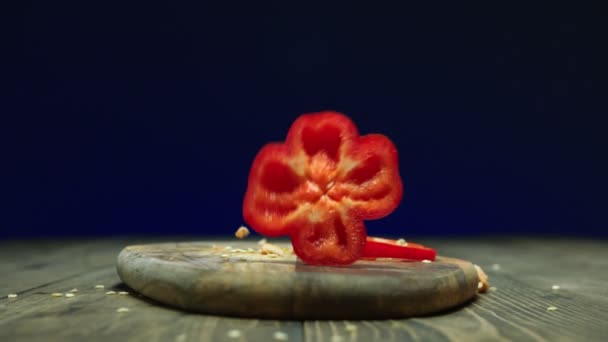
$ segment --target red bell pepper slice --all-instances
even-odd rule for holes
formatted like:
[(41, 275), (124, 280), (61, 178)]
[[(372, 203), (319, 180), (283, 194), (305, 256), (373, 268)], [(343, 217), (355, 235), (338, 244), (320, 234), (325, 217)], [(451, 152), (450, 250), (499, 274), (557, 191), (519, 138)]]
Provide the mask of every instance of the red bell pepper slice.
[(367, 237), (365, 247), (361, 257), (370, 258), (394, 258), (414, 260), (427, 260), (434, 261), (436, 258), (436, 252), (434, 249), (418, 244), (407, 242), (403, 244), (399, 244), (397, 240), (387, 239), (375, 237)]
[(367, 239), (363, 220), (378, 219), (391, 213), (401, 202), (403, 189), (398, 166), (398, 154), (394, 145), (385, 135), (375, 134), (360, 136), (354, 123), (344, 114), (328, 111), (317, 113), (303, 114), (294, 121), (287, 134), (286, 141), (266, 144), (257, 154), (250, 170), (247, 188), (243, 203), (243, 215), (246, 222), (257, 232), (268, 237), (290, 236), (295, 253), (306, 263), (320, 265), (346, 265), (355, 262), (362, 254)]

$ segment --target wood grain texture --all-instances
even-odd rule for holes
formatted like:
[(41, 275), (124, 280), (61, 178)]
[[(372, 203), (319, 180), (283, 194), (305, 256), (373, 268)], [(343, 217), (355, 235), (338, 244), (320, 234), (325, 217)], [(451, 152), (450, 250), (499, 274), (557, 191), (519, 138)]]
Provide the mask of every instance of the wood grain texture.
[[(0, 243), (0, 269), (5, 270), (0, 279), (0, 287), (19, 294), (18, 298), (8, 300), (5, 293), (0, 293), (0, 341), (269, 341), (275, 341), (274, 334), (281, 331), (288, 336), (288, 341), (463, 341), (604, 341), (608, 333), (608, 305), (606, 293), (608, 244), (604, 241), (561, 239), (502, 238), (498, 239), (428, 239), (419, 241), (437, 247), (442, 254), (470, 260), (482, 266), (489, 275), (492, 289), (469, 304), (441, 314), (418, 318), (387, 320), (288, 321), (243, 319), (187, 313), (132, 294), (127, 296), (105, 295), (108, 290), (120, 291), (129, 289), (119, 280), (115, 267), (117, 253), (127, 245), (149, 241), (129, 239), (121, 240), (48, 242), (32, 241)], [(73, 288), (80, 289), (73, 298), (52, 298), (52, 292), (66, 292)], [(125, 313), (115, 312), (121, 306), (131, 310)], [(239, 338), (231, 338), (231, 330), (240, 332)], [(105, 284), (104, 290), (93, 289), (95, 284)], [(560, 290), (552, 290), (551, 285), (560, 285)], [(556, 311), (546, 311), (551, 306), (557, 307)]]
[(298, 319), (363, 319), (402, 318), (429, 314), (448, 309), (466, 302), (476, 295), (479, 279), (472, 263), (457, 259), (439, 257), (432, 263), (394, 261), (359, 261), (347, 267), (310, 266), (298, 261), (294, 255), (287, 255), (274, 258), (256, 253), (237, 252), (231, 253), (220, 247), (213, 248), (207, 243), (166, 243), (128, 246), (119, 255), (117, 268), (121, 279), (128, 285), (148, 297), (178, 308), (210, 314), (255, 318)]

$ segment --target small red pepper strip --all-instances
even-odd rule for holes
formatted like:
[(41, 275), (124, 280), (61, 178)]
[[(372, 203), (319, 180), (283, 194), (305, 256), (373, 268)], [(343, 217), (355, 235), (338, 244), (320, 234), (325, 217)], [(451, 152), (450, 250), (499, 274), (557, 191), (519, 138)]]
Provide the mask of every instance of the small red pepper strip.
[(434, 261), (436, 257), (436, 252), (434, 249), (418, 244), (407, 242), (404, 244), (400, 244), (395, 240), (376, 237), (371, 237), (367, 237), (362, 257), (367, 258), (394, 258), (414, 260), (429, 260)]

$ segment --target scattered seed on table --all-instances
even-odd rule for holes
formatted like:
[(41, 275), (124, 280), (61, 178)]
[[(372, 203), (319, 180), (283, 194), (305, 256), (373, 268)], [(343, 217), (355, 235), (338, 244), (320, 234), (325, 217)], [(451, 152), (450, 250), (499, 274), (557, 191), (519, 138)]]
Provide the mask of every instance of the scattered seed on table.
[(66, 293), (65, 296), (66, 297), (70, 298), (76, 296), (72, 293)]
[(350, 331), (355, 331), (357, 330), (357, 326), (353, 324), (346, 324), (345, 330)]
[(344, 338), (342, 336), (338, 335), (333, 335), (331, 338), (331, 342), (343, 342), (344, 340)]
[(125, 307), (121, 307), (117, 309), (116, 312), (120, 313), (129, 312), (130, 310), (130, 309)]
[(547, 308), (547, 311), (556, 311), (557, 309), (557, 307), (553, 306), (551, 306)]
[(105, 286), (103, 285), (98, 284), (100, 285), (95, 285), (94, 289), (95, 288), (96, 289), (104, 289)]
[(114, 291), (109, 291), (104, 294), (108, 295), (114, 295), (117, 293)]
[(235, 237), (239, 238), (237, 239), (242, 239), (250, 235), (250, 232), (248, 228), (244, 226), (240, 226), (235, 233)]
[(76, 288), (74, 288), (70, 290), (69, 293), (74, 293), (78, 292), (78, 289)]
[(18, 294), (11, 293), (13, 294), (8, 294), (8, 296), (6, 296), (10, 299), (13, 299), (18, 297)]
[(560, 286), (558, 285), (553, 285), (552, 288), (552, 290), (559, 290), (560, 288)]
[(130, 293), (126, 291), (121, 291), (117, 293), (120, 295), (127, 295)]
[(273, 338), (276, 340), (282, 341), (286, 341), (288, 340), (288, 336), (285, 332), (279, 331), (278, 331), (273, 334)]
[(54, 297), (63, 297), (63, 294), (61, 293), (52, 293), (51, 296)]
[(240, 337), (241, 335), (241, 334), (240, 330), (234, 329), (227, 331), (227, 335), (229, 338), (233, 338), (235, 339)]

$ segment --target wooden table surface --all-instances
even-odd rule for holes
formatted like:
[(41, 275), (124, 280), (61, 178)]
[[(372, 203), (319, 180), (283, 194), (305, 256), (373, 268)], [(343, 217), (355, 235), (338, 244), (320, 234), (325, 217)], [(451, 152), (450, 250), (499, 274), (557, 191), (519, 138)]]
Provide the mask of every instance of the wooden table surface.
[[(413, 319), (370, 321), (284, 321), (241, 319), (193, 314), (165, 307), (138, 296), (120, 282), (116, 272), (116, 257), (121, 249), (129, 244), (149, 242), (143, 239), (131, 239), (3, 241), (0, 245), (0, 341), (286, 341), (462, 341), (493, 340), (522, 341), (604, 341), (608, 335), (608, 242), (588, 240), (516, 238), (476, 239), (427, 239), (418, 241), (436, 247), (440, 254), (469, 260), (481, 266), (489, 275), (492, 289), (464, 307), (437, 315)], [(65, 293), (77, 288), (73, 297), (52, 297), (53, 293)], [(190, 241), (194, 239), (163, 238), (162, 241)], [(119, 295), (118, 291), (128, 291), (130, 295)], [(95, 289), (95, 285), (105, 285), (104, 289)], [(120, 308), (127, 308), (128, 312), (116, 312)], [(17, 294), (17, 298), (8, 298), (8, 294)], [(106, 291), (116, 291), (110, 296)]]

